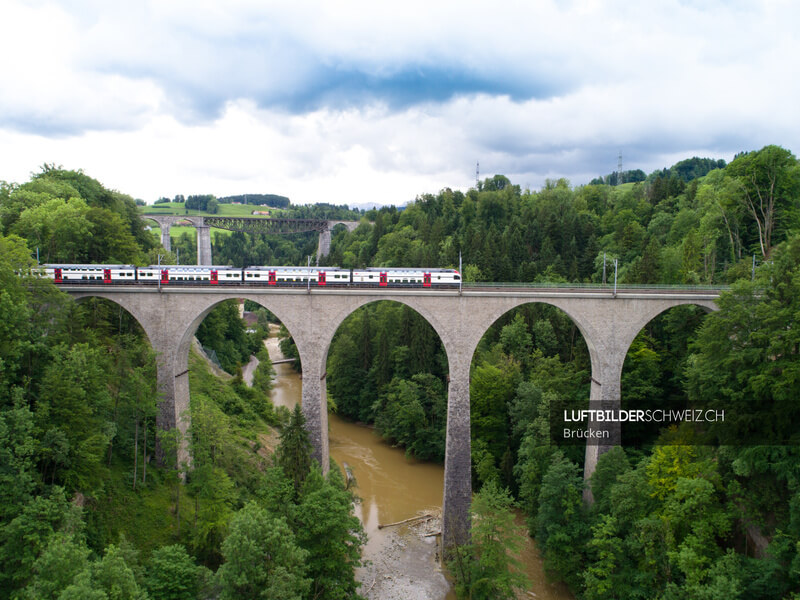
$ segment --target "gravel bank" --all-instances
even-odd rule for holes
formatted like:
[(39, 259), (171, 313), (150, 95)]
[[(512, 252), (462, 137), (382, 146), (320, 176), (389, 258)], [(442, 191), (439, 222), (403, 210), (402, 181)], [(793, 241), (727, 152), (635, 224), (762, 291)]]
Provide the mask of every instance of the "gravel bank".
[(370, 558), (370, 564), (359, 570), (358, 579), (363, 583), (359, 592), (369, 600), (444, 600), (450, 590), (450, 585), (444, 576), (438, 561), (438, 537), (425, 535), (440, 531), (440, 519), (432, 519), (422, 523), (399, 526), (386, 533), (382, 545)]

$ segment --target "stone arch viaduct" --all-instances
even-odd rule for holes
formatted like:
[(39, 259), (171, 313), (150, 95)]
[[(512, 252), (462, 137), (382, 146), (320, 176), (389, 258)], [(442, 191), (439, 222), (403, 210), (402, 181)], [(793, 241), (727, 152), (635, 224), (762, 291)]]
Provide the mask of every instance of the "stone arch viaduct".
[[(328, 351), (333, 335), (346, 317), (362, 305), (379, 300), (393, 300), (412, 307), (429, 322), (440, 337), (448, 357), (449, 373), (443, 517), (443, 542), (446, 547), (466, 538), (471, 497), (470, 412), (469, 380), (472, 357), (485, 331), (502, 315), (520, 305), (536, 302), (552, 305), (564, 311), (581, 331), (590, 353), (591, 367), (590, 408), (619, 409), (622, 366), (628, 349), (638, 332), (659, 313), (678, 305), (695, 304), (709, 311), (716, 310), (717, 291), (701, 292), (694, 290), (622, 290), (614, 294), (609, 290), (550, 289), (546, 290), (505, 290), (501, 288), (465, 288), (461, 294), (456, 290), (412, 290), (384, 291), (377, 289), (288, 289), (237, 287), (110, 287), (75, 285), (60, 287), (77, 299), (100, 296), (121, 305), (140, 323), (158, 355), (158, 384), (162, 395), (157, 422), (161, 428), (187, 430), (190, 423), (189, 406), (188, 351), (196, 329), (205, 317), (221, 300), (244, 297), (265, 307), (280, 319), (294, 338), (302, 363), (302, 403), (315, 456), (326, 470), (329, 456), (325, 376)], [(607, 441), (586, 444), (585, 478), (592, 474), (600, 454), (621, 441), (619, 426), (591, 422), (590, 427), (610, 431)], [(189, 460), (184, 450), (180, 460)]]

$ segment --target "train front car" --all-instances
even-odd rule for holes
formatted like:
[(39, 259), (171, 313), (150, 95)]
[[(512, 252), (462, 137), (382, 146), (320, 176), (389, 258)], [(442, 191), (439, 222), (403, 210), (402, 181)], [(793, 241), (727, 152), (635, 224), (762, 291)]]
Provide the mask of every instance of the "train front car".
[(433, 268), (423, 269), (372, 267), (353, 271), (353, 284), (368, 287), (395, 288), (399, 287), (426, 288), (453, 288), (458, 287), (460, 280), (460, 275), (457, 270)]
[(432, 287), (459, 288), (461, 284), (461, 275), (456, 269), (430, 269), (431, 279), (431, 283)]
[(136, 267), (132, 265), (109, 265), (87, 264), (44, 264), (42, 268), (43, 276), (52, 280), (58, 284), (70, 284), (74, 283), (85, 284), (107, 284), (136, 283)]

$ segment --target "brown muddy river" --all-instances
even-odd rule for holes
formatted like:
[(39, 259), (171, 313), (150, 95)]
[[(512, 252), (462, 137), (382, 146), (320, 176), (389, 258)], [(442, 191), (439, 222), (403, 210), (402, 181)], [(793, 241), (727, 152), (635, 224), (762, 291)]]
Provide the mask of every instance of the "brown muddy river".
[[(346, 462), (357, 481), (357, 492), (362, 500), (356, 507), (356, 513), (362, 521), (369, 538), (363, 554), (368, 559), (382, 544), (387, 530), (378, 530), (378, 524), (394, 523), (430, 511), (440, 513), (442, 504), (444, 472), (443, 465), (421, 462), (406, 458), (404, 451), (387, 444), (370, 428), (345, 421), (329, 412), (330, 454), (341, 467)], [(543, 600), (573, 600), (565, 586), (548, 583), (544, 574), (542, 562), (533, 541), (526, 535), (521, 558), (532, 586), (525, 597)], [(275, 365), (276, 377), (271, 399), (275, 405), (291, 408), (301, 401), (301, 377), (292, 368), (290, 363)], [(277, 339), (271, 336), (265, 343), (273, 360), (282, 358)], [(447, 600), (455, 599), (455, 595), (451, 592), (445, 596)]]

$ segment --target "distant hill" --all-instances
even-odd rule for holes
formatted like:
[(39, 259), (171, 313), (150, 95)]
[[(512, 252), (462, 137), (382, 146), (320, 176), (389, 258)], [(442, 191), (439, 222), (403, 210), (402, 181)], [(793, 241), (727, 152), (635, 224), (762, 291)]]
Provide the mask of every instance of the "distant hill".
[(590, 183), (590, 185), (606, 185), (615, 186), (621, 183), (632, 183), (644, 181), (646, 177), (645, 173), (640, 169), (625, 171), (620, 173), (616, 171), (604, 176), (593, 179)]
[(646, 181), (651, 181), (657, 178), (668, 179), (676, 179), (685, 183), (702, 177), (712, 170), (724, 168), (726, 164), (726, 160), (720, 159), (693, 157), (689, 159), (682, 160), (671, 167), (657, 170), (646, 176), (644, 172), (640, 169), (625, 171), (621, 173), (615, 172), (592, 180), (589, 185), (609, 185), (613, 186), (623, 182), (628, 183)]
[(682, 160), (677, 163), (668, 169), (653, 172), (649, 177), (651, 179), (657, 176), (664, 178), (675, 177), (686, 183), (704, 176), (712, 170), (726, 168), (726, 161), (722, 159), (717, 159), (693, 157), (693, 158)]

